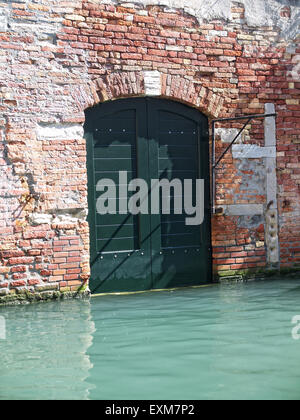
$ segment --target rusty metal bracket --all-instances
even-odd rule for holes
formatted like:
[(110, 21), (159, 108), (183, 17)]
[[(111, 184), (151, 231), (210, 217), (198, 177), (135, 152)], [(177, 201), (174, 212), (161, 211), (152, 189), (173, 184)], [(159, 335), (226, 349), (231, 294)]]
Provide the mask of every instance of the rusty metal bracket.
[[(216, 179), (215, 172), (220, 163), (232, 147), (243, 132), (249, 123), (254, 119), (264, 119), (270, 117), (277, 117), (277, 112), (272, 114), (255, 114), (229, 118), (225, 118), (212, 120), (212, 157), (211, 180), (211, 195), (212, 213), (216, 215), (216, 209), (215, 205), (216, 197)], [(215, 142), (216, 144), (215, 132), (215, 128), (216, 124), (222, 122), (238, 121), (242, 121), (247, 120), (243, 127), (241, 128), (239, 132), (219, 158), (216, 161)]]

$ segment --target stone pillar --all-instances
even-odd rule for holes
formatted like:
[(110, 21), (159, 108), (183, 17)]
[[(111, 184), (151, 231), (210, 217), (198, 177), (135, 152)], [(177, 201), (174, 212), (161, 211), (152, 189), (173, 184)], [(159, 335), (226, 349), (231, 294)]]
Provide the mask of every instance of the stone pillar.
[[(266, 222), (266, 236), (267, 256), (269, 264), (279, 264), (279, 248), (278, 225), (278, 213), (277, 190), (276, 153), (275, 156), (265, 158), (266, 164), (266, 191), (267, 199)], [(269, 117), (265, 119), (265, 147), (276, 149), (276, 117)], [(265, 105), (265, 114), (271, 114), (275, 113), (275, 108), (274, 104), (269, 103)]]

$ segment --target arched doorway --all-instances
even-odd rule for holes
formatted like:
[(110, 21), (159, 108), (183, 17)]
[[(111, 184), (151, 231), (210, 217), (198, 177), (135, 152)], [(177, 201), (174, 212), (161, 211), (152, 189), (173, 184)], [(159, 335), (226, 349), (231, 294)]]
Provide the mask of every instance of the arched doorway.
[[(168, 100), (148, 98), (133, 98), (107, 102), (86, 111), (85, 133), (87, 144), (90, 240), (91, 248), (91, 275), (90, 286), (92, 293), (123, 292), (200, 285), (211, 281), (210, 193), (209, 180), (209, 147), (208, 120), (203, 114), (185, 105)], [(203, 223), (196, 225), (187, 222), (187, 203), (196, 207), (196, 180), (204, 180), (204, 203), (201, 203), (204, 217)], [(154, 197), (154, 186), (161, 182), (165, 182), (165, 186), (155, 190), (159, 195), (158, 206)], [(137, 214), (132, 210), (134, 202), (139, 208), (141, 213)], [(105, 204), (109, 209), (109, 214), (101, 213)], [(188, 198), (188, 185), (194, 185)], [(137, 192), (140, 192), (140, 200), (137, 200)], [(145, 193), (145, 184), (149, 187)]]

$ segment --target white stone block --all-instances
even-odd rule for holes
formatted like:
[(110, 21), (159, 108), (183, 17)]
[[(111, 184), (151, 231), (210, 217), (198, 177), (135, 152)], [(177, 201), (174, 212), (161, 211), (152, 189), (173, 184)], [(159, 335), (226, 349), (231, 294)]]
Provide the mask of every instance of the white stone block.
[(37, 135), (38, 139), (43, 140), (79, 140), (83, 138), (84, 134), (84, 130), (82, 125), (78, 124), (45, 124), (41, 125), (38, 125), (37, 130)]
[(51, 222), (53, 218), (51, 214), (46, 214), (34, 213), (30, 215), (30, 221), (32, 225), (36, 226), (46, 224), (51, 224)]
[(145, 94), (148, 96), (160, 96), (161, 94), (161, 76), (160, 72), (156, 71), (145, 71), (144, 74)]
[[(221, 137), (221, 141), (225, 143), (231, 143), (238, 134), (240, 130), (236, 129), (218, 128), (216, 130), (216, 135)], [(237, 141), (241, 140), (241, 136), (236, 140)]]
[(245, 144), (241, 145), (233, 145), (232, 150), (233, 158), (238, 159), (248, 159), (269, 158), (276, 158), (276, 147), (262, 147), (255, 145), (248, 144)]
[[(265, 118), (265, 146), (276, 146), (276, 121), (275, 117), (269, 117)], [(265, 113), (268, 114), (274, 114), (275, 112), (275, 108), (274, 104), (269, 103), (265, 105)]]
[(240, 205), (232, 205), (224, 206), (224, 210), (225, 215), (230, 216), (250, 216), (263, 215), (264, 213), (264, 209), (263, 205), (257, 204), (244, 204)]
[(7, 17), (5, 16), (0, 16), (0, 33), (2, 32), (6, 32), (7, 30)]

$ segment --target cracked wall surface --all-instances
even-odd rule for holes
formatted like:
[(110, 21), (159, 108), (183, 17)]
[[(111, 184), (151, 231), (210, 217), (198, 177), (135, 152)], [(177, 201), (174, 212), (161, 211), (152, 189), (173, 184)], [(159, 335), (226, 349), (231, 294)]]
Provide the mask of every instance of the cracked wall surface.
[[(230, 22), (235, 17), (239, 19), (241, 23), (257, 28), (264, 26), (278, 26), (283, 37), (291, 39), (295, 38), (299, 31), (299, 22), (300, 16), (298, 0), (241, 0), (237, 1), (225, 0), (140, 0), (131, 1), (133, 0), (111, 1), (103, 0), (102, 4), (116, 4), (120, 3), (125, 4), (138, 4), (142, 6), (151, 5), (167, 6), (169, 8), (179, 8), (196, 17), (200, 23), (207, 22), (216, 19), (224, 20)], [(232, 5), (241, 6), (244, 10), (242, 16), (237, 12), (232, 9)]]

